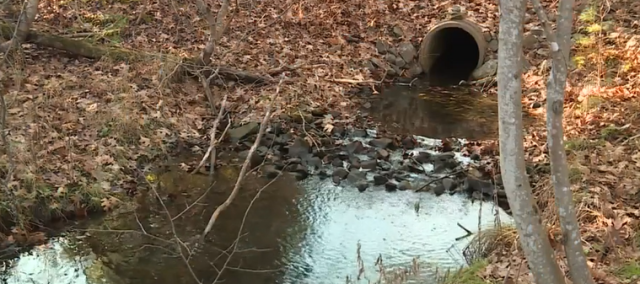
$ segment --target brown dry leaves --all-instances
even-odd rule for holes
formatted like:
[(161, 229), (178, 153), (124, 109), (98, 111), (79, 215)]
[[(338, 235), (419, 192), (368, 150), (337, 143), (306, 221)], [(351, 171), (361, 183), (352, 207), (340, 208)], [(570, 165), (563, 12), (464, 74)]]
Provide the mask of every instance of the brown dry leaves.
[[(111, 191), (130, 188), (140, 159), (149, 160), (163, 154), (163, 145), (178, 139), (195, 143), (204, 142), (210, 122), (206, 100), (198, 84), (184, 83), (167, 88), (159, 86), (164, 75), (172, 70), (161, 69), (167, 62), (146, 62), (134, 65), (73, 59), (53, 53), (31, 50), (27, 54), (26, 77), (21, 87), (15, 87), (8, 93), (10, 137), (16, 153), (16, 180), (35, 180), (66, 191), (55, 193), (79, 202), (79, 194), (71, 190), (72, 186), (97, 186), (106, 194), (98, 199), (105, 209), (110, 209), (118, 202), (107, 195)], [(351, 112), (358, 106), (344, 95), (351, 85), (334, 83), (330, 79), (377, 80), (383, 75), (366, 69), (363, 62), (377, 55), (373, 43), (378, 39), (394, 42), (405, 41), (419, 42), (431, 26), (444, 18), (445, 12), (451, 5), (464, 5), (469, 18), (481, 24), (485, 30), (495, 33), (498, 20), (497, 6), (486, 1), (441, 1), (437, 5), (427, 1), (378, 1), (374, 0), (340, 1), (307, 0), (303, 1), (253, 1), (254, 6), (232, 1), (234, 19), (215, 53), (214, 62), (261, 74), (286, 65), (299, 65), (296, 70), (285, 72), (288, 78), (276, 107), (281, 111), (323, 107)], [(618, 233), (619, 238), (628, 243), (634, 228), (638, 228), (638, 198), (639, 141), (629, 133), (638, 133), (640, 106), (635, 104), (640, 76), (640, 37), (635, 30), (628, 30), (630, 15), (640, 14), (640, 5), (615, 10), (612, 18), (619, 29), (604, 36), (600, 54), (622, 62), (616, 72), (601, 72), (594, 77), (607, 84), (591, 85), (596, 63), (589, 69), (572, 72), (567, 96), (566, 133), (568, 138), (602, 139), (602, 130), (611, 124), (619, 127), (630, 125), (605, 143), (571, 153), (572, 164), (581, 174), (581, 182), (590, 194), (577, 204), (592, 211), (583, 226), (586, 238), (591, 231), (597, 233), (596, 240), (604, 241), (607, 234)], [(142, 0), (103, 6), (90, 3), (45, 1), (40, 4), (41, 18), (34, 28), (64, 34), (101, 31), (105, 28), (95, 15), (119, 15), (127, 18), (127, 25), (118, 30), (121, 46), (165, 54), (193, 56), (201, 50), (208, 36), (205, 20), (197, 18), (195, 4)], [(266, 104), (265, 95), (269, 88), (230, 88), (218, 88), (215, 92), (234, 92), (229, 98), (232, 110), (244, 119), (255, 119), (261, 116)], [(544, 81), (549, 72), (542, 63), (549, 57), (543, 53), (530, 52), (526, 55), (534, 68), (525, 74), (525, 104), (545, 101)], [(527, 143), (530, 157), (543, 162), (546, 158), (544, 125), (531, 128)], [(390, 31), (399, 26), (403, 32), (401, 39), (392, 37)], [(505, 267), (497, 265), (487, 268), (502, 276)], [(30, 193), (18, 182), (13, 184), (17, 192)], [(527, 28), (537, 24), (533, 15), (527, 22)], [(609, 212), (606, 217), (593, 217), (603, 210)], [(595, 97), (600, 102), (596, 107), (589, 106)], [(323, 125), (330, 129), (333, 123), (328, 119)], [(209, 1), (215, 12), (218, 2)], [(544, 115), (543, 107), (537, 114)]]

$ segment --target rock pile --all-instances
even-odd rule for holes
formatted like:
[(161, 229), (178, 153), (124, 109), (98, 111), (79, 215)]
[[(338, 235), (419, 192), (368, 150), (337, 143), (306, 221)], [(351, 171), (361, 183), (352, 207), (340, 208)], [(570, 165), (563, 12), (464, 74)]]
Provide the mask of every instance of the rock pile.
[[(469, 174), (470, 163), (482, 160), (476, 153), (470, 157), (463, 157), (458, 151), (462, 145), (444, 147), (435, 141), (413, 136), (380, 137), (373, 131), (342, 126), (336, 126), (328, 136), (322, 131), (321, 118), (324, 114), (318, 114), (320, 117), (308, 117), (304, 131), (300, 130), (302, 125), (295, 123), (295, 119), (283, 117), (280, 122), (272, 123), (253, 156), (250, 160), (253, 167), (261, 166), (261, 175), (271, 179), (283, 174), (290, 174), (300, 181), (312, 176), (322, 179), (331, 179), (334, 185), (363, 192), (369, 190), (385, 190), (391, 192), (399, 190), (411, 190), (425, 192), (432, 192), (437, 195), (464, 193), (475, 199), (491, 199), (496, 195), (500, 206), (508, 210), (506, 197), (498, 182), (482, 178), (482, 174)], [(258, 128), (258, 123), (249, 123), (229, 130), (231, 141), (236, 142), (234, 149), (239, 152), (239, 159), (245, 159), (249, 154), (249, 150)], [(303, 133), (308, 136), (296, 136), (294, 132)]]

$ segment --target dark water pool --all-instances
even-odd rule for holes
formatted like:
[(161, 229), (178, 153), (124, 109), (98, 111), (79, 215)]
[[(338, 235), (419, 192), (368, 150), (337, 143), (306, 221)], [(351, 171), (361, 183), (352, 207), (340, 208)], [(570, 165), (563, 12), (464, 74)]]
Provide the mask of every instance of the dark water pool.
[[(237, 237), (240, 224), (244, 224), (235, 253), (219, 279), (229, 283), (301, 283), (322, 284), (345, 283), (347, 276), (355, 280), (360, 273), (361, 279), (350, 283), (368, 283), (379, 278), (376, 262), (380, 256), (386, 269), (411, 267), (415, 258), (420, 265), (420, 273), (414, 276), (416, 283), (426, 283), (436, 269), (455, 268), (465, 265), (461, 252), (469, 239), (455, 240), (466, 233), (457, 224), (474, 231), (493, 226), (497, 211), (502, 222), (510, 222), (510, 217), (490, 203), (472, 203), (463, 196), (446, 194), (438, 197), (429, 192), (418, 193), (410, 191), (387, 192), (382, 188), (373, 188), (361, 193), (349, 185), (336, 186), (328, 179), (311, 178), (299, 183), (290, 177), (283, 177), (264, 189), (245, 218), (245, 212), (259, 190), (267, 182), (260, 178), (249, 179), (234, 204), (222, 214), (207, 242), (196, 247), (190, 244), (183, 251), (194, 274), (205, 283), (213, 283), (228, 256), (227, 251)], [(5, 268), (6, 283), (159, 283), (195, 283), (191, 272), (177, 252), (170, 223), (161, 205), (150, 196), (137, 210), (125, 209), (102, 220), (93, 220), (87, 229), (79, 229), (23, 256)], [(238, 169), (231, 167), (218, 172), (215, 185), (211, 189), (209, 177), (187, 174), (176, 168), (159, 177), (163, 186), (160, 193), (172, 217), (180, 214), (173, 224), (180, 239), (186, 243), (202, 231), (216, 205), (224, 202)]]

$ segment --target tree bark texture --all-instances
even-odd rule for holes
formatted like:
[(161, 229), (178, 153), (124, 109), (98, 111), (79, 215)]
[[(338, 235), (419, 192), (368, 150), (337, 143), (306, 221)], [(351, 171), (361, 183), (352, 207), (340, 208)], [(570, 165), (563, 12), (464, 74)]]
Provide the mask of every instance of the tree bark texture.
[[(563, 123), (564, 98), (568, 72), (568, 65), (570, 58), (571, 40), (573, 20), (573, 0), (561, 0), (559, 6), (559, 16), (557, 22), (557, 31), (554, 36), (549, 28), (545, 28), (552, 52), (552, 68), (547, 84), (547, 140), (551, 165), (551, 176), (559, 219), (563, 234), (563, 243), (569, 268), (569, 275), (573, 283), (595, 284), (589, 268), (583, 249), (582, 242), (570, 185), (567, 160), (564, 144)], [(535, 9), (540, 19), (544, 22), (545, 26), (549, 26), (545, 11), (539, 0), (532, 0)]]
[(501, 172), (508, 200), (511, 207), (522, 247), (536, 282), (540, 284), (560, 284), (565, 283), (563, 274), (555, 260), (555, 255), (535, 207), (531, 189), (525, 169), (523, 138), (521, 90), (522, 86), (522, 57), (523, 22), (526, 5), (526, 0), (512, 0), (510, 1), (500, 1), (500, 11), (498, 67), (499, 132), (500, 136), (500, 158)]
[(0, 51), (6, 52), (13, 46), (17, 46), (26, 41), (26, 39), (33, 22), (38, 12), (38, 8), (39, 0), (27, 0), (25, 7), (22, 12), (20, 16), (18, 22), (18, 26), (15, 30), (15, 35), (7, 42), (3, 43), (0, 47)]

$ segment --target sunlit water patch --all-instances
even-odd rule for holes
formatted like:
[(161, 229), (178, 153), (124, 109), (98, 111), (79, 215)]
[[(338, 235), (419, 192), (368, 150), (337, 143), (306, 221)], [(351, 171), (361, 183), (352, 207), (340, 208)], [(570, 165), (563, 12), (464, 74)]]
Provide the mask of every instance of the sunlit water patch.
[[(326, 180), (311, 179), (303, 183), (308, 192), (300, 201), (304, 220), (310, 228), (301, 244), (299, 254), (289, 256), (290, 266), (283, 283), (306, 283), (323, 284), (344, 283), (346, 276), (354, 278), (358, 275), (358, 270), (356, 249), (361, 244), (361, 257), (365, 266), (365, 278), (377, 280), (378, 274), (374, 265), (380, 254), (386, 267), (410, 267), (413, 257), (419, 257), (424, 267), (457, 268), (466, 264), (461, 252), (471, 238), (455, 241), (466, 233), (458, 224), (476, 232), (479, 225), (486, 229), (494, 225), (496, 208), (490, 203), (472, 203), (461, 195), (445, 195), (438, 197), (429, 193), (416, 193), (409, 191), (387, 192), (380, 188), (361, 193), (335, 185)], [(501, 221), (509, 223), (511, 219), (502, 210), (498, 210)], [(435, 271), (424, 268), (422, 277), (427, 277)]]

